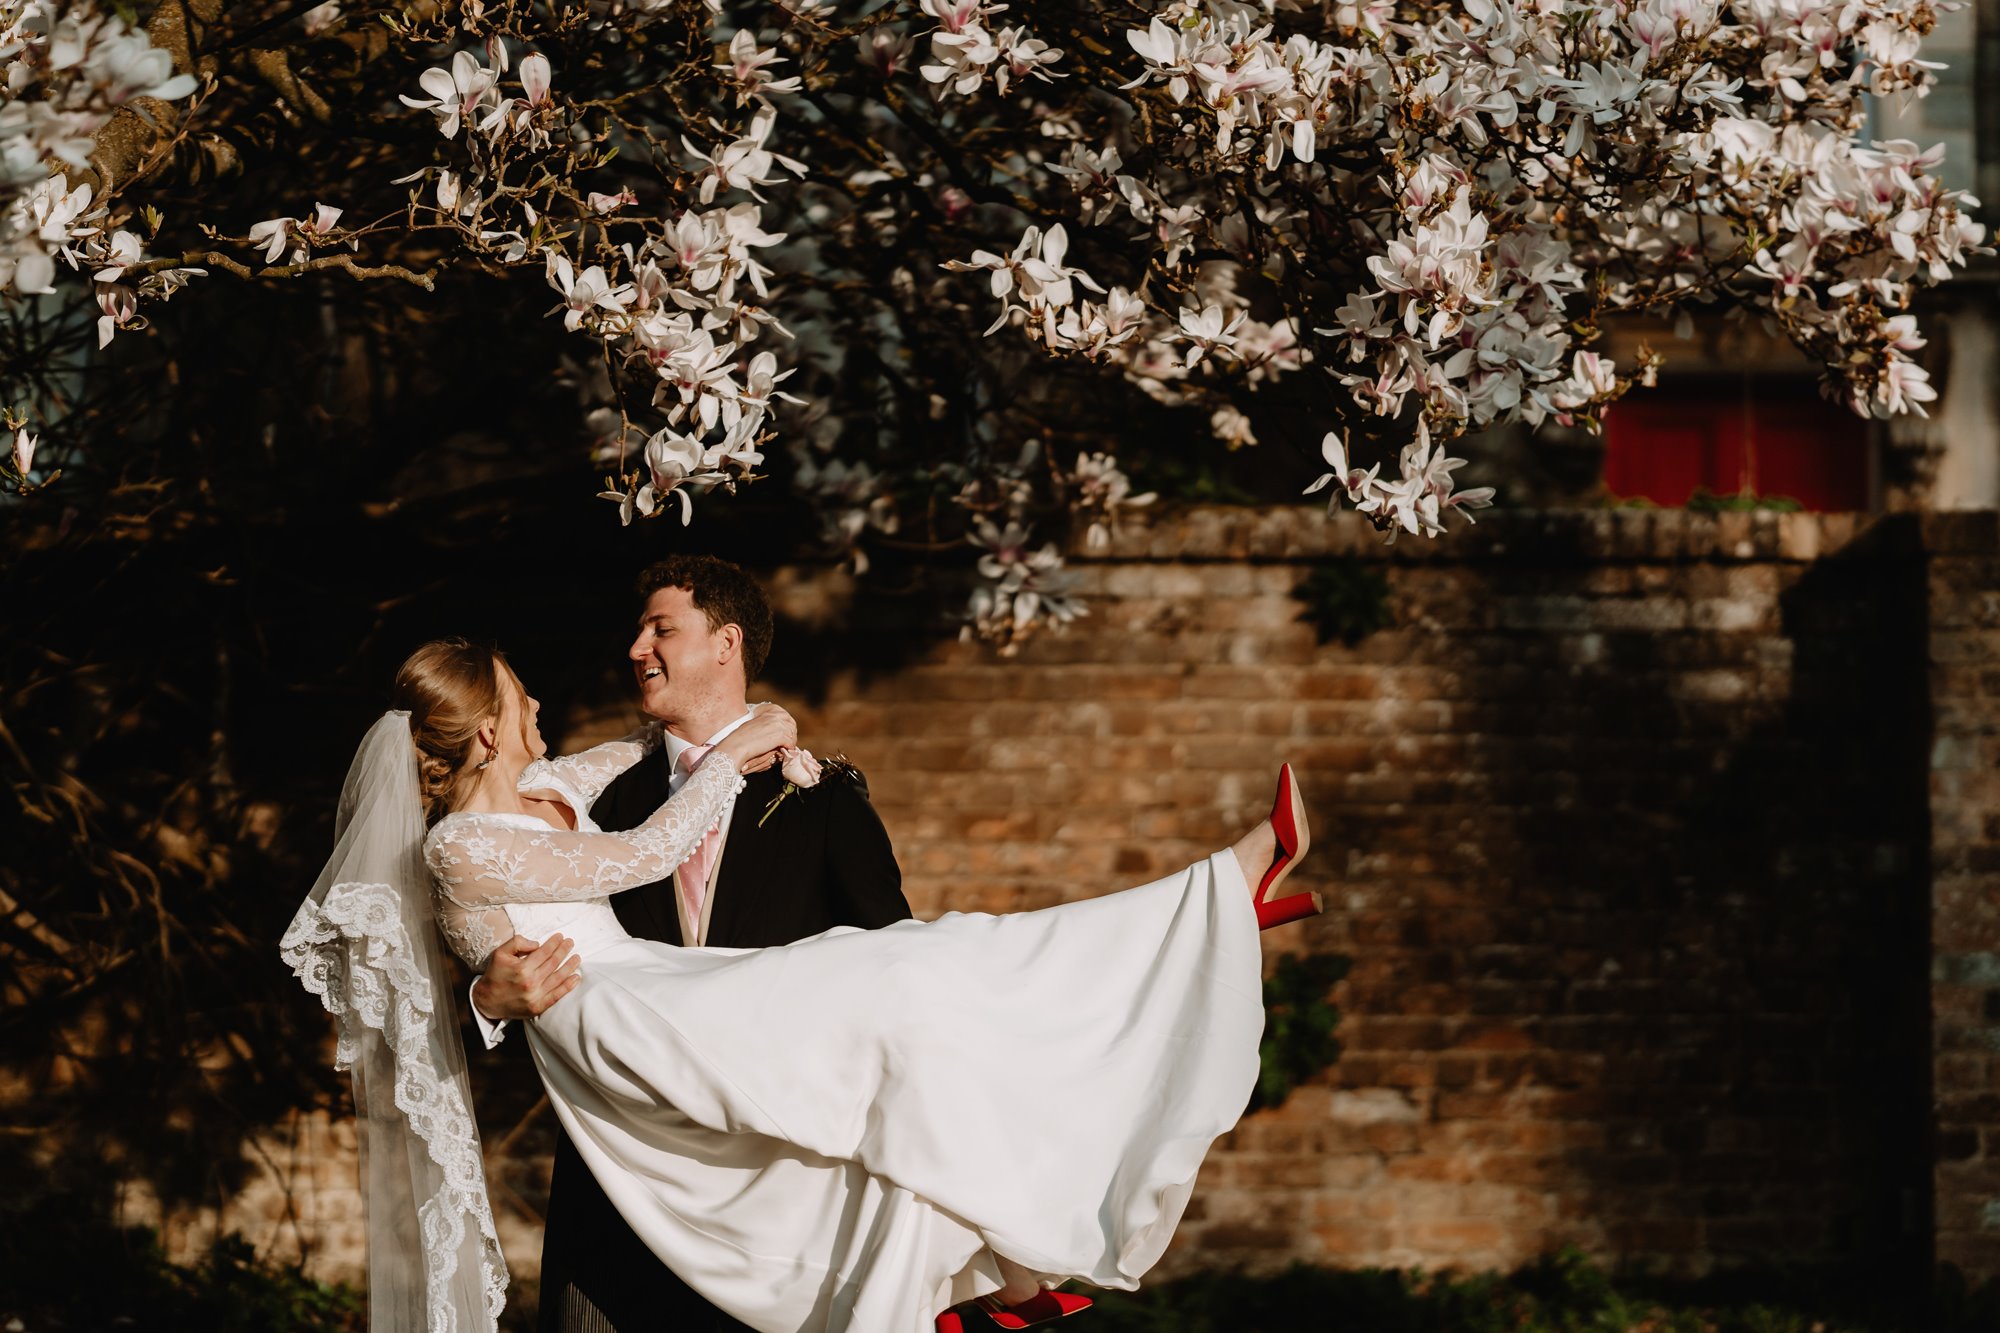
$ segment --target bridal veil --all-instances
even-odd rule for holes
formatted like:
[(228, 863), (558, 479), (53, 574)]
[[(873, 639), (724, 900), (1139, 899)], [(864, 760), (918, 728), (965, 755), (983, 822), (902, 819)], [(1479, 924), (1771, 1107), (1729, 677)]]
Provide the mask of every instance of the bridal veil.
[(318, 995), (337, 1021), (337, 1067), (352, 1071), (368, 1231), (370, 1327), (376, 1333), (470, 1333), (494, 1329), (509, 1283), (484, 1182), (479, 1140), (472, 1114), (464, 1053), (432, 917), (430, 876), (421, 856), (425, 832), (407, 712), (386, 712), (365, 735), (347, 776), (337, 811), (335, 849), (282, 939), (281, 955), (307, 990)]

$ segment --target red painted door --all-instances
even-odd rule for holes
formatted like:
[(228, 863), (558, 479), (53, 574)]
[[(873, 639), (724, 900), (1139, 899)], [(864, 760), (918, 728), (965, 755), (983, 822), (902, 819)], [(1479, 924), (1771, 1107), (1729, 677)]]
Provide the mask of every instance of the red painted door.
[(1790, 497), (1810, 510), (1865, 510), (1869, 504), (1869, 423), (1821, 397), (1812, 381), (1789, 377), (1665, 384), (1654, 389), (1637, 389), (1606, 411), (1605, 483), (1613, 497), (1642, 497), (1667, 506), (1683, 506), (1699, 487), (1719, 496), (1750, 491), (1761, 497)]

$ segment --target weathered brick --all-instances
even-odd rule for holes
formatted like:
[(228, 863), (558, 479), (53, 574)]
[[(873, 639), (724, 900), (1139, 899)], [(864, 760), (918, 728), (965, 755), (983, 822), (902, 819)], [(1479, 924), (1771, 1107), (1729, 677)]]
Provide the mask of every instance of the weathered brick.
[[(1337, 950), (1351, 955), (1337, 1065), (1218, 1143), (1164, 1269), (1321, 1263), (1510, 1266), (1564, 1242), (1663, 1272), (1693, 1274), (1754, 1260), (1878, 1262), (1902, 1245), (1901, 1200), (1934, 1175), (1938, 1256), (2000, 1274), (2000, 1234), (1986, 1220), (2000, 1192), (2000, 1019), (2000, 704), (2000, 529), (1983, 519), (1653, 512), (1497, 513), (1441, 542), (1383, 545), (1365, 520), (1301, 509), (1161, 511), (1075, 564), (1095, 600), (1091, 617), (1001, 663), (973, 644), (942, 643), (891, 675), (831, 670), (823, 699), (796, 703), (808, 745), (842, 748), (866, 769), (918, 913), (1033, 908), (1160, 876), (1228, 842), (1267, 810), (1276, 762), (1300, 764), (1316, 843), (1298, 882), (1329, 894), (1328, 916), (1268, 936), (1268, 954)], [(1291, 591), (1332, 552), (1388, 576), (1395, 624), (1354, 644), (1318, 644)], [(518, 1269), (532, 1270), (549, 1126), (515, 1139), (505, 1237)], [(351, 1273), (358, 1214), (327, 1189), (311, 1243), (330, 1273)], [(1927, 983), (1935, 1018), (1934, 1109), (1909, 1072)], [(815, 594), (799, 580), (785, 587), (801, 616)], [(1934, 1168), (1907, 1151), (1936, 1131)], [(260, 1233), (284, 1248), (276, 1210)], [(326, 1149), (328, 1179), (352, 1163)]]

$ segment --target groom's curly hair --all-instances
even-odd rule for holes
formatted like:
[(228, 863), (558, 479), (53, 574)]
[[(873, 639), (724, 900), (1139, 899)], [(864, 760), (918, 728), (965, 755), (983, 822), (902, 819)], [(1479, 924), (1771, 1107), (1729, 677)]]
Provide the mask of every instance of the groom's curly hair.
[(760, 585), (737, 565), (712, 556), (677, 554), (648, 566), (640, 575), (635, 589), (642, 605), (662, 588), (675, 587), (689, 591), (693, 605), (704, 613), (712, 631), (732, 623), (741, 629), (746, 684), (758, 679), (769, 654), (774, 634), (772, 611)]

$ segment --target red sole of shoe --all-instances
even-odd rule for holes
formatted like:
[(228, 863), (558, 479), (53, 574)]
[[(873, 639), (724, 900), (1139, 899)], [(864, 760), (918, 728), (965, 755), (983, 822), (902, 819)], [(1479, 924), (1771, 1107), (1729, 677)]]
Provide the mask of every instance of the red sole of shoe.
[(955, 1312), (948, 1311), (937, 1317), (935, 1324), (935, 1333), (964, 1333), (963, 1319)]

